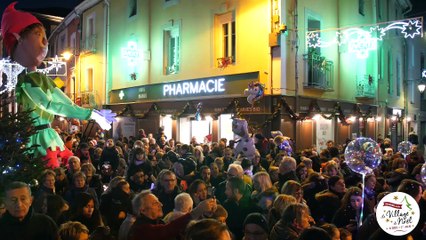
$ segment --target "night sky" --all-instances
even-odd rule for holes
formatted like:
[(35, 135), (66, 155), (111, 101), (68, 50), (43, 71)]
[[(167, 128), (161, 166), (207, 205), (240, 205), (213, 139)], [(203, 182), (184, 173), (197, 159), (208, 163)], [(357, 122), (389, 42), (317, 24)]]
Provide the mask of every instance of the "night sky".
[[(47, 14), (65, 17), (74, 7), (84, 0), (19, 0), (16, 8), (19, 9)], [(411, 0), (413, 6), (413, 10), (407, 14), (407, 17), (413, 17), (417, 16), (422, 15), (426, 18), (426, 0)], [(16, 0), (0, 0), (0, 16), (2, 15), (3, 11), (7, 6), (7, 5)], [(329, 1), (327, 0), (319, 0), (322, 1)], [(203, 0), (196, 0), (199, 1), (205, 1)]]

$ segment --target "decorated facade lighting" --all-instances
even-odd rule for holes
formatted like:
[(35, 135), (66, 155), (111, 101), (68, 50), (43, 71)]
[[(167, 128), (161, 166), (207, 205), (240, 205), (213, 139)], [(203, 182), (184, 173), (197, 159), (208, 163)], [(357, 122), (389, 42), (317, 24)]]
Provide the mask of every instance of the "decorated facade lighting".
[[(422, 17), (413, 18), (382, 23), (375, 25), (363, 26), (347, 28), (339, 28), (337, 29), (310, 31), (306, 33), (306, 42), (308, 47), (313, 48), (324, 48), (336, 45), (348, 45), (348, 51), (354, 53), (359, 58), (367, 58), (369, 55), (369, 51), (375, 50), (377, 47), (377, 42), (383, 40), (390, 30), (395, 30), (400, 32), (404, 38), (413, 38), (417, 36), (423, 36), (423, 30), (422, 26), (423, 20)], [(330, 32), (335, 30), (335, 34), (330, 34), (334, 37), (327, 39), (322, 38), (321, 33)]]
[(376, 116), (376, 121), (379, 122), (383, 121), (382, 120), (382, 117), (378, 116), (377, 118)]
[(406, 120), (407, 122), (411, 122), (412, 118), (411, 120), (411, 117), (407, 117)]
[(393, 115), (391, 118), (392, 121), (396, 121), (397, 120), (397, 116)]
[(358, 122), (362, 122), (364, 120), (361, 116), (358, 120), (360, 121)]
[[(18, 80), (18, 75), (26, 68), (15, 62), (14, 62), (7, 58), (8, 59), (0, 59), (0, 80), (4, 80), (0, 82), (0, 95), (6, 91), (10, 92), (15, 88)], [(63, 61), (57, 56), (50, 61), (45, 61), (45, 63), (48, 67), (40, 69), (36, 69), (36, 71), (44, 74), (50, 76), (62, 76), (65, 74), (58, 74), (59, 70), (64, 70), (66, 76), (66, 62)], [(4, 73), (6, 75), (6, 79), (1, 79), (1, 73)]]
[(356, 117), (354, 116), (350, 116), (350, 118), (349, 116), (347, 120), (351, 122), (355, 122), (356, 121)]
[(318, 121), (319, 119), (320, 121), (321, 115), (319, 114), (315, 114), (312, 118), (312, 120)]
[(0, 80), (3, 80), (3, 81), (0, 81), (0, 94), (4, 93), (6, 91), (12, 91), (15, 87), (17, 83), (17, 78), (18, 76), (25, 68), (19, 64), (15, 62), (13, 62), (9, 59), (1, 59), (0, 62), (0, 73), (3, 73), (6, 75), (6, 80), (5, 82), (4, 79), (1, 79), (1, 74), (0, 75)]

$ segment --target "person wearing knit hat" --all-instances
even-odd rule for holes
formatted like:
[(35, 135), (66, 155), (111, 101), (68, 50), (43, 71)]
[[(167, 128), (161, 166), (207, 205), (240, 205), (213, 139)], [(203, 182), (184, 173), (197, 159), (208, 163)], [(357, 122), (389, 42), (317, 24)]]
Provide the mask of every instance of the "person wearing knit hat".
[(29, 147), (39, 145), (35, 150), (35, 154), (43, 157), (46, 161), (46, 166), (53, 168), (59, 167), (60, 163), (58, 157), (67, 160), (73, 153), (65, 147), (64, 143), (56, 131), (49, 126), (56, 114), (65, 117), (83, 119), (81, 120), (94, 119), (104, 129), (110, 129), (112, 121), (115, 121), (115, 114), (108, 110), (95, 110), (82, 108), (74, 104), (55, 84), (52, 79), (43, 74), (36, 71), (38, 67), (47, 55), (48, 43), (44, 27), (38, 19), (29, 13), (14, 9), (17, 2), (12, 2), (5, 10), (2, 16), (1, 26), (1, 30), (4, 46), (10, 58), (26, 68), (26, 72), (19, 75), (16, 87), (16, 100), (22, 106), (24, 111), (28, 110), (32, 111), (30, 117), (35, 120), (33, 124), (37, 133), (31, 136), (27, 144)]
[(244, 228), (244, 239), (247, 240), (268, 240), (268, 237), (269, 227), (266, 219), (262, 214), (258, 213), (250, 213), (245, 219), (243, 224)]

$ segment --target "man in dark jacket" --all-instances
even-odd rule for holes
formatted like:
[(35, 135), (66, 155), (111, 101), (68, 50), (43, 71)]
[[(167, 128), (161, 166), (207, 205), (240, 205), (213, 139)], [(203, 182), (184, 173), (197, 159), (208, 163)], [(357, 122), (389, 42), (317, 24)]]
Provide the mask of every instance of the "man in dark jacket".
[(33, 199), (31, 196), (31, 191), (28, 185), (22, 182), (12, 182), (6, 186), (5, 195), (5, 206), (7, 211), (4, 216), (0, 220), (0, 232), (3, 240), (20, 240), (35, 239), (54, 240), (58, 239), (57, 231), (57, 227), (54, 221), (46, 215), (35, 213), (31, 207)]
[(174, 210), (174, 199), (181, 191), (178, 185), (177, 184), (177, 178), (175, 174), (171, 171), (169, 170), (164, 170), (160, 172), (159, 181), (159, 185), (151, 191), (161, 202), (162, 204), (162, 210), (164, 214), (166, 214)]
[(250, 213), (257, 212), (261, 212), (261, 209), (256, 206), (250, 197), (250, 195), (246, 190), (246, 185), (242, 179), (238, 177), (232, 177), (227, 180), (225, 193), (227, 198), (223, 205), (223, 207), (228, 211), (228, 217), (226, 223), (230, 230), (234, 235), (236, 240), (241, 240), (243, 236), (243, 224), (245, 219)]
[(137, 219), (130, 229), (128, 239), (132, 240), (139, 239), (148, 239), (165, 240), (177, 238), (185, 230), (186, 226), (190, 220), (199, 218), (206, 214), (208, 215), (214, 213), (217, 207), (215, 199), (207, 199), (199, 203), (199, 205), (190, 212), (166, 224), (161, 219), (163, 216), (162, 204), (157, 197), (148, 190), (145, 190), (135, 196), (132, 203), (133, 207), (133, 212), (137, 215)]
[(315, 220), (321, 223), (326, 222), (330, 223), (332, 220), (335, 213), (341, 204), (341, 200), (343, 197), (346, 191), (345, 183), (343, 178), (339, 176), (333, 176), (328, 179), (328, 189), (320, 192), (315, 195), (315, 198), (318, 203), (319, 216), (313, 216), (318, 218)]
[(299, 180), (296, 174), (296, 168), (297, 164), (295, 159), (293, 157), (287, 156), (283, 156), (283, 158), (279, 166), (279, 181), (275, 183), (278, 190), (282, 190), (281, 189), (285, 182), (289, 180), (293, 180), (299, 182)]

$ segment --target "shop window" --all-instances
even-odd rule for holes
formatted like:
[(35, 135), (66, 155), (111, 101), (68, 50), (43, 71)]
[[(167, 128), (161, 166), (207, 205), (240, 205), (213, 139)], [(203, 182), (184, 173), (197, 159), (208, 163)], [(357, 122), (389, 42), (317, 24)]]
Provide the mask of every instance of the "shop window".
[(219, 120), (219, 138), (226, 138), (228, 141), (229, 143), (229, 140), (233, 140), (235, 137), (232, 131), (232, 114), (221, 114)]
[(191, 135), (191, 122), (189, 118), (179, 118), (179, 137), (178, 141), (188, 144), (190, 143)]
[(193, 118), (188, 117), (184, 117), (179, 119), (179, 141), (186, 144), (189, 144), (193, 136), (194, 137), (196, 138), (197, 142), (202, 143), (204, 143), (204, 140), (207, 135), (211, 134), (212, 124), (211, 120), (210, 119), (202, 120), (196, 120)]
[(168, 138), (166, 139), (171, 139), (172, 137), (172, 125), (173, 119), (172, 121), (171, 115), (166, 115), (164, 116), (160, 116), (160, 126), (163, 127), (165, 136)]
[(163, 46), (164, 58), (163, 56), (164, 74), (166, 75), (177, 74), (180, 69), (180, 22), (171, 21), (173, 22), (164, 28), (163, 33)]
[(206, 136), (210, 134), (211, 128), (211, 122), (207, 120), (191, 120), (191, 140), (193, 136), (194, 137), (195, 137), (197, 142), (200, 143), (204, 143), (204, 140)]
[(236, 61), (236, 25), (235, 16), (234, 12), (228, 12), (228, 13), (217, 15), (215, 17), (216, 41), (216, 45), (217, 49), (216, 53), (217, 59), (221, 59), (221, 62), (225, 62), (228, 64), (232, 63), (233, 65)]
[(129, 18), (130, 18), (136, 15), (137, 13), (137, 0), (128, 0), (128, 4), (129, 14), (128, 13)]

